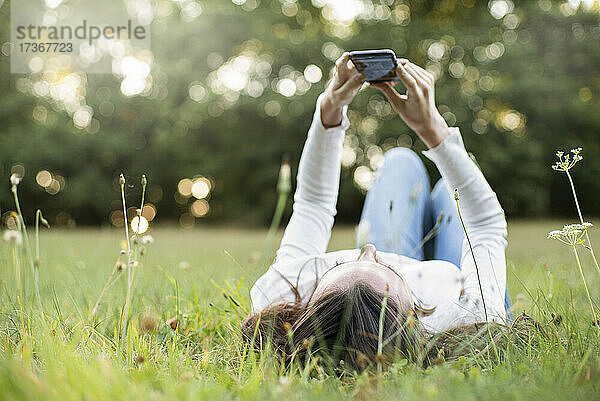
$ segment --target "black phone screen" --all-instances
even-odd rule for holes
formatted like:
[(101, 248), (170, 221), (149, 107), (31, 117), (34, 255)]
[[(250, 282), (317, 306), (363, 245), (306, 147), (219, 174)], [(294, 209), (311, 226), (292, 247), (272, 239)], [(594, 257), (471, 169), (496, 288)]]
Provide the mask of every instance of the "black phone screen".
[(394, 69), (397, 65), (395, 56), (392, 51), (383, 51), (379, 52), (375, 51), (366, 51), (362, 52), (359, 51), (350, 53), (350, 59), (358, 70), (360, 72), (366, 76), (366, 81), (371, 82), (393, 81), (397, 79)]

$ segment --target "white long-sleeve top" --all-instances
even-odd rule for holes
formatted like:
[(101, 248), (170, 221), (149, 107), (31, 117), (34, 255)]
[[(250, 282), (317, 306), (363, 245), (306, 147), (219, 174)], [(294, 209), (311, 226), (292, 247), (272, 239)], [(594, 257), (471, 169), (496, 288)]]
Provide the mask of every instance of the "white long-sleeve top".
[[(437, 260), (421, 261), (391, 253), (377, 252), (379, 258), (405, 278), (414, 295), (425, 308), (436, 307), (432, 314), (419, 318), (425, 329), (432, 333), (467, 324), (485, 321), (485, 314), (474, 261), (476, 260), (486, 307), (488, 321), (505, 322), (506, 316), (504, 301), (506, 282), (506, 266), (505, 255), (507, 226), (503, 211), (494, 193), (481, 172), (467, 154), (458, 128), (450, 128), (450, 134), (440, 145), (422, 153), (435, 163), (453, 197), (455, 188), (459, 191), (461, 213), (473, 247), (474, 259), (466, 239), (463, 243), (460, 269), (452, 263)], [(342, 146), (345, 132), (349, 125), (345, 106), (341, 125), (326, 129), (321, 122), (319, 98), (300, 161), (292, 215), (285, 231), (274, 262), (265, 273), (256, 281), (251, 290), (252, 310), (256, 313), (271, 305), (297, 301), (290, 285), (295, 285), (302, 302), (308, 302), (320, 277), (328, 270), (340, 263), (357, 260), (360, 250), (354, 249), (326, 253), (336, 212), (340, 175)]]

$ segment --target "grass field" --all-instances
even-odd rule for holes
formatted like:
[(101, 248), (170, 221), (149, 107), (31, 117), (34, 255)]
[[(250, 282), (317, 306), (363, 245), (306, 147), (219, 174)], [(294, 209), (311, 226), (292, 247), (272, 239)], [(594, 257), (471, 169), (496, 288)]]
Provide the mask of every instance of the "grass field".
[[(127, 277), (125, 273), (106, 291), (93, 318), (90, 313), (115, 265), (124, 237), (119, 230), (43, 230), (41, 237), (40, 284), (44, 315), (36, 306), (29, 265), (23, 255), (18, 256), (24, 276), (25, 299), (16, 298), (13, 245), (0, 243), (1, 300), (0, 337), (0, 400), (118, 400), (125, 399), (158, 400), (268, 399), (303, 400), (353, 398), (361, 400), (432, 399), (464, 400), (501, 399), (600, 399), (600, 342), (571, 249), (545, 237), (548, 231), (562, 227), (562, 222), (509, 222), (508, 278), (515, 314), (525, 311), (545, 327), (551, 324), (556, 335), (520, 349), (509, 348), (498, 363), (474, 354), (453, 363), (445, 363), (424, 370), (400, 361), (381, 376), (364, 374), (341, 379), (312, 371), (306, 374), (296, 371), (282, 373), (270, 356), (260, 358), (241, 344), (239, 324), (249, 308), (248, 289), (265, 268), (260, 264), (266, 231), (223, 228), (200, 228), (192, 231), (164, 228), (152, 230), (154, 240), (141, 258), (133, 294), (131, 328), (127, 337), (119, 342), (117, 325), (125, 297)], [(592, 297), (597, 300), (600, 280), (585, 249), (579, 249)], [(354, 247), (354, 229), (335, 228), (329, 250)], [(177, 318), (176, 331), (164, 322)], [(561, 324), (552, 323), (553, 314), (562, 316)], [(591, 228), (592, 239), (600, 244), (600, 236)]]

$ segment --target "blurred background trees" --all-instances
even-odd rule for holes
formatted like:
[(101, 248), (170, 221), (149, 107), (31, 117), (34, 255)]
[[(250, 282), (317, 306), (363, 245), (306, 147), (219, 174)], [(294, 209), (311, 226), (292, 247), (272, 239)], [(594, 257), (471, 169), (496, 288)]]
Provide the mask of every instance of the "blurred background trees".
[[(144, 172), (150, 181), (146, 218), (190, 227), (205, 221), (256, 224), (265, 224), (273, 211), (278, 168), (283, 156), (289, 157), (294, 172), (317, 99), (329, 78), (334, 60), (345, 50), (389, 48), (423, 66), (437, 76), (437, 104), (448, 124), (460, 127), (468, 149), (474, 153), (510, 217), (525, 216), (575, 215), (565, 177), (551, 170), (555, 150), (583, 146), (584, 161), (573, 171), (585, 215), (600, 215), (600, 136), (600, 6), (597, 0), (542, 1), (491, 0), (129, 0), (141, 9), (152, 33), (152, 50), (117, 55), (113, 63), (113, 74), (94, 75), (73, 69), (41, 67), (27, 75), (10, 75), (9, 2), (0, 0), (0, 177), (6, 181), (0, 195), (0, 212), (5, 222), (12, 206), (8, 178), (12, 172), (25, 175), (20, 188), (27, 217), (39, 206), (55, 225), (120, 224), (118, 176), (123, 171), (128, 179), (127, 195), (136, 200), (140, 192), (139, 177)], [(357, 222), (363, 197), (387, 148), (404, 145), (418, 151), (425, 148), (376, 91), (367, 87), (359, 93), (349, 112), (352, 124), (344, 145), (342, 178), (337, 221)], [(437, 173), (427, 160), (434, 180)]]

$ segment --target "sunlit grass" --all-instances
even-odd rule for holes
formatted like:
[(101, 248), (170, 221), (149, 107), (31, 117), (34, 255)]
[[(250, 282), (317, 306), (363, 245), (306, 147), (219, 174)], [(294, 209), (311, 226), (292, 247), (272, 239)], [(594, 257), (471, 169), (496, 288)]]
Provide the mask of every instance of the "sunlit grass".
[[(188, 231), (166, 227), (153, 230), (154, 244), (147, 244), (147, 253), (139, 266), (131, 308), (131, 329), (126, 340), (120, 344), (116, 330), (127, 288), (125, 273), (105, 294), (92, 321), (88, 324), (89, 315), (119, 256), (123, 240), (121, 230), (42, 231), (41, 240), (40, 291), (46, 315), (45, 321), (36, 310), (35, 289), (26, 287), (26, 298), (19, 303), (9, 270), (13, 263), (9, 243), (0, 244), (0, 266), (2, 273), (2, 314), (0, 340), (0, 386), (4, 399), (256, 399), (336, 399), (340, 398), (387, 399), (403, 396), (409, 399), (516, 399), (546, 397), (556, 399), (594, 398), (598, 393), (599, 345), (582, 285), (571, 255), (544, 237), (559, 222), (535, 222), (513, 222), (509, 224), (508, 278), (516, 315), (524, 310), (546, 327), (553, 319), (562, 321), (556, 328), (562, 343), (558, 344), (549, 339), (520, 350), (512, 349), (499, 364), (476, 356), (422, 370), (410, 364), (399, 363), (391, 366), (382, 377), (367, 375), (342, 380), (314, 372), (306, 377), (295, 371), (284, 373), (270, 355), (258, 356), (248, 351), (241, 342), (239, 324), (249, 308), (248, 289), (263, 271), (261, 262), (266, 231), (207, 227)], [(353, 247), (355, 240), (354, 228), (342, 227), (334, 230), (330, 250)], [(582, 253), (582, 265), (587, 272), (593, 273), (593, 265), (588, 253)], [(599, 281), (595, 274), (590, 274), (590, 288), (597, 288)]]

